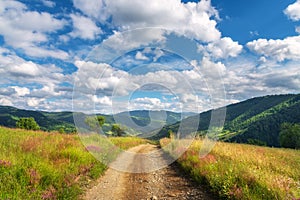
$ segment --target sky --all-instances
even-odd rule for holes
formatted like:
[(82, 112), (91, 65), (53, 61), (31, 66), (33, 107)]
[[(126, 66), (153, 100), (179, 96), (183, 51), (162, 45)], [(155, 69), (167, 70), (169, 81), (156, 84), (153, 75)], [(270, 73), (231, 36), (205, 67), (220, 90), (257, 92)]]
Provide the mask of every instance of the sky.
[(115, 113), (131, 110), (168, 110), (178, 112), (200, 112), (259, 96), (277, 94), (300, 93), (300, 0), (271, 1), (267, 0), (192, 0), (88, 0), (0, 0), (0, 105), (14, 106), (23, 109), (53, 111), (79, 111), (89, 113)]

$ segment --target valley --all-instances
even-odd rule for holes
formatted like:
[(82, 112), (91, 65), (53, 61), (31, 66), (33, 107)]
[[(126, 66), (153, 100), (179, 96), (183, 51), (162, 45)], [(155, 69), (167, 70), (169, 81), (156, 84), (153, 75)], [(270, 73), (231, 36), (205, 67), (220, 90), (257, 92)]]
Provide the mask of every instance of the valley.
[[(0, 127), (0, 199), (161, 199), (295, 199), (300, 198), (300, 166), (299, 138), (300, 108), (300, 94), (297, 95), (276, 95), (253, 98), (245, 101), (227, 106), (225, 123), (223, 130), (216, 132), (218, 139), (209, 153), (202, 158), (199, 153), (206, 134), (212, 111), (208, 111), (195, 115), (195, 113), (176, 113), (168, 111), (131, 111), (127, 113), (120, 113), (115, 116), (97, 114), (97, 118), (83, 113), (30, 111), (6, 106), (0, 106), (0, 125), (8, 127)], [(181, 141), (188, 138), (181, 138), (176, 134), (181, 121), (192, 123), (199, 115), (201, 119), (194, 139), (189, 147), (181, 146)], [(19, 122), (23, 118), (35, 120), (39, 127), (33, 130), (15, 129)], [(82, 134), (78, 134), (73, 119), (74, 115), (87, 124)], [(93, 130), (94, 123), (99, 123), (103, 130), (100, 135)], [(110, 143), (103, 142), (104, 137)], [(131, 152), (130, 157), (124, 152)], [(143, 155), (150, 155), (145, 160)], [(130, 125), (134, 121), (135, 127)], [(178, 152), (182, 154), (177, 158)], [(118, 137), (112, 137), (117, 133)]]

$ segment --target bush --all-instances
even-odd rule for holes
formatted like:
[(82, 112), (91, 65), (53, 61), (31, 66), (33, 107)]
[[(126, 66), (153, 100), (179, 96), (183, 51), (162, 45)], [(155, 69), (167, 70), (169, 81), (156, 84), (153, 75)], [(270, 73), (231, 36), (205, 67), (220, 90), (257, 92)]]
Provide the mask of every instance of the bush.
[(28, 117), (30, 118), (20, 118), (16, 123), (16, 127), (19, 128), (29, 130), (40, 130), (40, 126), (37, 123), (33, 117)]

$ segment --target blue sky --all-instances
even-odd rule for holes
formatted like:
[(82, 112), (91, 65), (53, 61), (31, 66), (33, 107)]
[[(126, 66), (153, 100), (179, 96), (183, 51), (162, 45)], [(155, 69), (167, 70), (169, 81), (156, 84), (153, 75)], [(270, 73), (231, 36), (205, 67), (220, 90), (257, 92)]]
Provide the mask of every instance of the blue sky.
[(199, 112), (258, 96), (273, 94), (300, 93), (300, 0), (275, 1), (265, 0), (242, 0), (238, 1), (222, 0), (183, 1), (177, 0), (63, 0), (0, 0), (0, 105), (7, 105), (25, 109), (55, 111), (67, 110), (108, 113), (140, 109), (183, 111)]
[(295, 23), (287, 18), (283, 11), (291, 4), (295, 2), (294, 0), (278, 1), (260, 0), (262, 1), (256, 0), (252, 1), (246, 0), (234, 1), (224, 0), (226, 1), (218, 0), (213, 0), (212, 3), (219, 11), (220, 16), (223, 20), (219, 23), (218, 27), (222, 32), (224, 36), (230, 37), (234, 40), (238, 40), (241, 44), (245, 44), (250, 41), (254, 39), (262, 38), (273, 39), (283, 39), (288, 36), (293, 36), (297, 35), (294, 25), (298, 24), (300, 23)]

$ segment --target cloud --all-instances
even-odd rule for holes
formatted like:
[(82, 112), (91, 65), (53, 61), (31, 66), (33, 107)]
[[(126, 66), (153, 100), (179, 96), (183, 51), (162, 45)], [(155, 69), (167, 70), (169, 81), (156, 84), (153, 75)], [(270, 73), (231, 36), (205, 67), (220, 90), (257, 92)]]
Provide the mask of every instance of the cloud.
[(177, 103), (179, 102), (162, 102), (161, 99), (157, 98), (144, 97), (142, 98), (138, 98), (131, 100), (129, 106), (129, 110), (172, 110), (172, 108), (177, 108), (179, 104)]
[(27, 105), (30, 107), (37, 108), (39, 104), (43, 101), (44, 101), (44, 99), (30, 98), (27, 100)]
[(36, 64), (30, 61), (26, 62), (25, 62), (19, 65), (14, 65), (9, 68), (9, 72), (13, 75), (18, 76), (34, 76), (32, 77), (39, 75), (39, 70)]
[[(8, 105), (15, 106), (26, 109), (39, 109), (52, 111), (59, 109), (71, 110), (72, 88), (72, 80), (69, 75), (64, 75), (62, 69), (54, 65), (41, 65), (31, 61), (27, 61), (19, 57), (9, 50), (4, 48), (0, 48), (0, 72), (1, 80), (0, 95), (0, 105)], [(63, 83), (68, 83), (69, 86), (62, 86)], [(61, 104), (58, 102), (64, 102), (66, 105)]]
[[(164, 55), (164, 52), (161, 50), (157, 48), (154, 50), (155, 57), (154, 55), (153, 61), (156, 62), (160, 57)], [(145, 49), (146, 51), (148, 50), (146, 49)]]
[(112, 101), (111, 98), (110, 98), (107, 96), (102, 97), (98, 97), (95, 95), (92, 96), (92, 101), (95, 103), (99, 103), (103, 105), (107, 105), (110, 106), (112, 105)]
[(16, 92), (19, 97), (24, 96), (28, 94), (30, 94), (30, 90), (27, 88), (25, 87), (14, 86), (10, 87), (13, 88)]
[(68, 75), (64, 75), (61, 68), (54, 65), (40, 65), (31, 61), (27, 61), (23, 59), (16, 55), (8, 49), (0, 48), (0, 74), (2, 78), (1, 80), (1, 84), (18, 85), (49, 85), (51, 84), (58, 85), (62, 82), (68, 81)]
[(234, 63), (230, 63), (230, 67), (227, 67), (226, 73), (223, 74), (223, 79), (226, 93), (229, 98), (233, 97), (235, 99), (239, 100), (243, 100), (254, 97), (272, 94), (298, 93), (300, 89), (300, 85), (298, 84), (300, 80), (299, 63), (292, 61), (286, 62), (285, 64), (279, 63), (272, 61), (267, 60), (266, 62), (259, 64), (256, 62), (250, 62), (246, 60), (239, 60)]
[(210, 18), (218, 15), (217, 11), (211, 6), (210, 1), (202, 1), (198, 3), (183, 3), (179, 0), (162, 0), (158, 1), (148, 0), (144, 1), (134, 0), (131, 1), (119, 0), (107, 1), (106, 3), (109, 14), (112, 16), (113, 22), (116, 26), (126, 30), (127, 29), (131, 29), (145, 27), (162, 27), (181, 35), (183, 35), (189, 38), (194, 38), (206, 42), (213, 41), (219, 39), (221, 34), (216, 28), (216, 21)]
[(221, 34), (219, 30), (217, 30), (216, 25), (217, 23), (215, 19), (219, 19), (218, 12), (211, 5), (210, 1), (203, 0), (198, 3), (183, 3), (179, 0), (143, 0), (145, 1), (135, 0), (128, 1), (124, 0), (116, 0), (112, 1), (108, 0), (94, 0), (90, 1), (80, 0), (73, 0), (74, 6), (79, 9), (85, 14), (92, 17), (100, 19), (103, 23), (103, 19), (112, 19), (112, 24), (120, 30), (128, 30), (146, 27), (159, 27), (167, 29), (178, 34), (183, 35), (189, 38), (194, 38), (206, 42), (214, 41), (220, 38)]
[(56, 6), (56, 3), (52, 1), (48, 0), (42, 0), (42, 2), (45, 6), (50, 7), (51, 7), (51, 8)]
[(131, 79), (128, 73), (124, 71), (115, 69), (110, 66), (110, 65), (102, 63), (99, 64), (91, 62), (80, 61), (76, 61), (75, 64), (78, 68), (78, 71), (72, 75), (73, 79), (76, 83), (75, 88), (79, 95), (92, 94), (97, 94), (98, 91), (101, 91), (101, 95), (108, 96), (114, 96), (112, 95), (120, 96), (127, 95), (129, 91), (130, 91), (137, 87), (135, 83)]
[(98, 19), (103, 22), (107, 17), (106, 12), (105, 6), (105, 2), (102, 0), (88, 0), (90, 1), (82, 0), (73, 0), (74, 7), (75, 7), (80, 10), (86, 15), (93, 18)]
[(252, 41), (247, 43), (247, 47), (252, 51), (262, 56), (277, 60), (277, 61), (292, 60), (299, 60), (300, 58), (300, 36), (295, 36), (291, 37), (288, 37), (282, 40), (278, 39), (277, 40), (269, 39), (271, 40), (264, 39), (260, 39)]
[(284, 12), (291, 20), (295, 21), (299, 21), (300, 19), (300, 1), (298, 0), (296, 2), (288, 6), (284, 11)]
[(43, 47), (39, 46), (42, 44), (46, 44), (49, 39), (47, 34), (55, 32), (61, 29), (66, 25), (66, 21), (57, 19), (49, 13), (45, 12), (29, 11), (26, 5), (16, 1), (2, 0), (0, 3), (0, 34), (4, 36), (4, 41), (10, 46), (24, 50), (24, 53), (30, 56), (37, 57), (52, 57), (56, 58), (63, 59), (67, 58), (68, 54), (62, 51), (49, 48), (47, 46)]
[(226, 67), (222, 62), (218, 62), (216, 63), (212, 61), (208, 58), (207, 57), (203, 57), (202, 61), (200, 63), (200, 70), (205, 77), (214, 79), (218, 78), (221, 75), (225, 73), (226, 73)]
[[(202, 91), (200, 87), (207, 86), (208, 91), (203, 90), (203, 94), (210, 94), (211, 101), (205, 103), (208, 105), (212, 105), (212, 107), (217, 107), (221, 105), (225, 105), (258, 96), (273, 94), (300, 93), (300, 74), (298, 61), (288, 61), (284, 63), (278, 63), (274, 61), (267, 60), (262, 63), (257, 63), (257, 61), (240, 57), (239, 59), (232, 61), (227, 61), (226, 64), (221, 62), (212, 62), (209, 58), (205, 58), (200, 62), (193, 61), (193, 66), (196, 66), (201, 75), (193, 70), (184, 72), (185, 76), (190, 82), (195, 90), (196, 91)], [(226, 93), (226, 97), (220, 99), (220, 101), (215, 97), (222, 97), (222, 93)], [(198, 105), (202, 105), (201, 109), (208, 107), (201, 101)], [(205, 80), (206, 84), (199, 84), (199, 80)], [(203, 96), (199, 95), (199, 100), (203, 100)]]
[(131, 50), (135, 48), (138, 48), (144, 45), (148, 45), (158, 43), (164, 43), (166, 39), (165, 34), (166, 33), (164, 29), (156, 28), (149, 28), (141, 29), (143, 28), (139, 29), (136, 29), (132, 31), (128, 31), (122, 32), (118, 31), (114, 31), (114, 34), (110, 36), (102, 42), (101, 48), (102, 47), (112, 49), (118, 51), (122, 51)]
[(4, 96), (1, 96), (0, 94), (1, 99), (0, 97), (0, 105), (11, 106), (13, 106), (13, 103), (8, 99)]
[[(146, 71), (144, 74), (131, 74), (125, 71), (115, 69), (106, 64), (98, 64), (90, 62), (78, 61), (74, 64), (78, 67), (78, 71), (74, 74), (76, 106), (82, 110), (86, 108), (87, 110), (89, 109), (85, 106), (91, 103), (81, 103), (84, 99), (88, 102), (98, 102), (104, 106), (108, 105), (110, 101), (105, 97), (112, 97), (118, 100), (112, 104), (114, 110), (118, 110), (120, 112), (128, 109), (126, 98), (130, 96), (133, 92), (138, 90), (145, 91), (158, 92), (162, 94), (177, 95), (181, 102), (158, 102), (156, 98), (148, 98), (131, 101), (135, 104), (130, 104), (130, 109), (136, 108), (137, 109), (152, 109), (165, 109), (174, 110), (182, 108), (192, 111), (198, 108), (194, 106), (197, 99), (193, 96), (195, 92), (203, 91), (207, 93), (203, 88), (205, 87), (204, 82), (200, 80), (201, 76), (196, 76), (197, 72), (190, 70), (183, 71), (169, 70), (161, 70), (149, 72)], [(104, 96), (106, 99), (100, 99), (93, 97), (87, 97), (93, 94), (97, 94), (97, 96)], [(189, 76), (194, 77), (191, 81)], [(117, 101), (121, 98), (121, 102)], [(186, 94), (193, 94), (192, 96)], [(106, 100), (106, 105), (104, 100)]]
[[(0, 90), (1, 101), (7, 105), (18, 105), (19, 107), (49, 110), (71, 110), (72, 88), (66, 88), (59, 86), (62, 80), (68, 81), (75, 80), (75, 89), (77, 92), (74, 97), (74, 109), (77, 111), (92, 112), (95, 108), (97, 112), (108, 113), (112, 110), (121, 112), (125, 110), (144, 109), (160, 110), (165, 109), (175, 111), (202, 111), (221, 106), (256, 96), (285, 93), (296, 92), (300, 90), (300, 74), (297, 62), (289, 62), (283, 66), (279, 65), (274, 62), (267, 61), (257, 66), (257, 63), (244, 60), (239, 60), (232, 63), (228, 63), (228, 67), (223, 62), (214, 62), (208, 58), (204, 58), (199, 62), (193, 61), (194, 69), (179, 71), (174, 70), (149, 72), (143, 74), (135, 75), (121, 70), (117, 70), (106, 64), (98, 64), (90, 62), (80, 61), (74, 62), (79, 69), (67, 79), (63, 76), (55, 81), (49, 73), (59, 73), (53, 68), (46, 74), (43, 73), (35, 77), (27, 78), (26, 84), (30, 84), (33, 81), (42, 85), (42, 87), (32, 88), (16, 85), (9, 88)], [(141, 97), (127, 100), (134, 90), (147, 91), (148, 88), (152, 92), (157, 92), (166, 97), (169, 95), (177, 97), (175, 101), (170, 101), (170, 98), (146, 97)], [(220, 92), (226, 93), (227, 98), (221, 98)], [(161, 85), (163, 87), (156, 87), (150, 88), (151, 84)], [(4, 77), (10, 76), (11, 81), (13, 79), (12, 75), (4, 74)], [(38, 69), (43, 69), (42, 66), (37, 65)], [(20, 82), (23, 76), (18, 77)]]
[(234, 42), (231, 38), (227, 37), (225, 37), (213, 42), (205, 46), (201, 45), (198, 45), (198, 50), (203, 52), (207, 55), (206, 56), (216, 57), (214, 58), (220, 58), (237, 57), (241, 52), (243, 48), (242, 45), (239, 45), (238, 42)]
[(67, 52), (57, 49), (49, 49), (41, 47), (34, 46), (30, 46), (32, 47), (25, 48), (25, 54), (26, 54), (33, 57), (37, 57), (41, 58), (50, 57), (58, 59), (65, 60), (69, 58), (69, 54)]
[(300, 34), (300, 26), (296, 26), (295, 29), (296, 33)]
[(78, 37), (84, 39), (91, 40), (96, 39), (97, 36), (102, 33), (102, 32), (101, 28), (97, 27), (97, 25), (89, 18), (76, 14), (71, 14), (70, 16), (73, 22), (73, 28), (74, 30), (69, 35), (75, 38)]
[(143, 52), (138, 51), (135, 56), (135, 59), (140, 60), (149, 60), (149, 58), (142, 53)]

